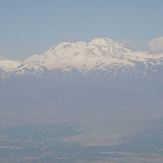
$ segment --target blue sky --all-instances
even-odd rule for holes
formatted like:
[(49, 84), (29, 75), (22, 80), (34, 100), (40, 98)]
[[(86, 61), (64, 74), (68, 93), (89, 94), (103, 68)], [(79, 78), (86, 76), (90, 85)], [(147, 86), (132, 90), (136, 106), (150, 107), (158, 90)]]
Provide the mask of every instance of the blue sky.
[(23, 58), (34, 54), (43, 52), (58, 42), (67, 41), (89, 40), (98, 37), (109, 37), (114, 39), (130, 41), (133, 46), (140, 48), (144, 48), (147, 41), (156, 37), (163, 36), (163, 0), (0, 0), (0, 55), (10, 58)]

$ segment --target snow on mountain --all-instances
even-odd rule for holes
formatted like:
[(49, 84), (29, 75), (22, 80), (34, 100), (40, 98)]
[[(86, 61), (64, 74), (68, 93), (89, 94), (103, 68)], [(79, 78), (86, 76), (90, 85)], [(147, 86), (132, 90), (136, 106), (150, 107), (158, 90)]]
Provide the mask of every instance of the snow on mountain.
[(42, 61), (43, 65), (44, 65), (50, 69), (60, 68), (65, 70), (69, 70), (73, 68), (75, 68), (79, 70), (80, 71), (87, 71), (96, 69), (98, 70), (102, 70), (106, 69), (109, 65), (124, 65), (131, 66), (133, 65), (124, 58), (132, 52), (119, 43), (112, 40), (106, 39), (96, 39), (88, 43), (84, 42), (70, 43), (66, 42), (59, 44), (56, 48), (52, 48), (45, 53), (42, 57)]
[(85, 72), (93, 70), (108, 70), (117, 71), (123, 69), (131, 71), (137, 67), (137, 65), (141, 64), (147, 69), (152, 66), (162, 64), (163, 62), (163, 54), (153, 54), (149, 52), (139, 51), (135, 51), (126, 47), (123, 43), (111, 39), (103, 38), (98, 38), (88, 42), (64, 42), (50, 49), (41, 55), (34, 55), (24, 60), (20, 61), (8, 60), (4, 59), (0, 59), (0, 72), (11, 73), (22, 74), (27, 73), (32, 73), (43, 72), (45, 69), (50, 70), (60, 69), (64, 71), (69, 71), (75, 68), (82, 72)]
[(12, 60), (4, 59), (0, 59), (0, 69), (1, 71), (10, 72), (16, 71), (17, 67), (21, 64), (21, 61)]

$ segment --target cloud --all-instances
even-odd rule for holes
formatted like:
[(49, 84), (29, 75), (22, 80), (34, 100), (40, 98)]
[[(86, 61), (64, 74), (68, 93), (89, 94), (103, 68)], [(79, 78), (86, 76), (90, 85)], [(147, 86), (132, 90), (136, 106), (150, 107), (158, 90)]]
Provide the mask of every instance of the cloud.
[(160, 38), (151, 39), (153, 40), (149, 41), (149, 46), (152, 51), (157, 52), (163, 52), (163, 37), (158, 37)]

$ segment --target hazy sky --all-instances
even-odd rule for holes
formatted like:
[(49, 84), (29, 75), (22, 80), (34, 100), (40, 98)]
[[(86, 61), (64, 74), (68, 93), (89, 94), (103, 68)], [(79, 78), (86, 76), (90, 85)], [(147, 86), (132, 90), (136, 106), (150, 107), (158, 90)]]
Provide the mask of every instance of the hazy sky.
[(37, 53), (43, 52), (55, 44), (62, 41), (66, 41), (89, 40), (96, 37), (110, 37), (115, 39), (131, 41), (134, 46), (140, 48), (145, 47), (145, 43), (149, 40), (163, 35), (163, 0), (0, 0), (0, 55), (11, 58), (22, 58)]

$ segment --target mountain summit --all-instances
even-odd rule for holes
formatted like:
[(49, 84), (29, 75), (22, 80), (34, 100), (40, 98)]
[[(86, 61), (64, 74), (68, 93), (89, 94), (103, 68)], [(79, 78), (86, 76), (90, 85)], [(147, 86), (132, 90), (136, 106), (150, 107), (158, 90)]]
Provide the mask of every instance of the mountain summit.
[(105, 38), (97, 38), (89, 42), (79, 41), (81, 42), (63, 42), (52, 48), (51, 48), (44, 53), (40, 55), (34, 55), (30, 57), (23, 60), (11, 60), (0, 58), (0, 74), (7, 75), (14, 74), (18, 75), (19, 74), (43, 72), (45, 70), (54, 71), (57, 69), (64, 71), (70, 71), (77, 68), (80, 72), (99, 71), (116, 71), (125, 70), (129, 71), (134, 70), (141, 64), (146, 70), (156, 65), (163, 64), (163, 54), (159, 53), (160, 54), (153, 54), (149, 52), (140, 51), (136, 51), (131, 49), (127, 47), (122, 43), (111, 39)]

